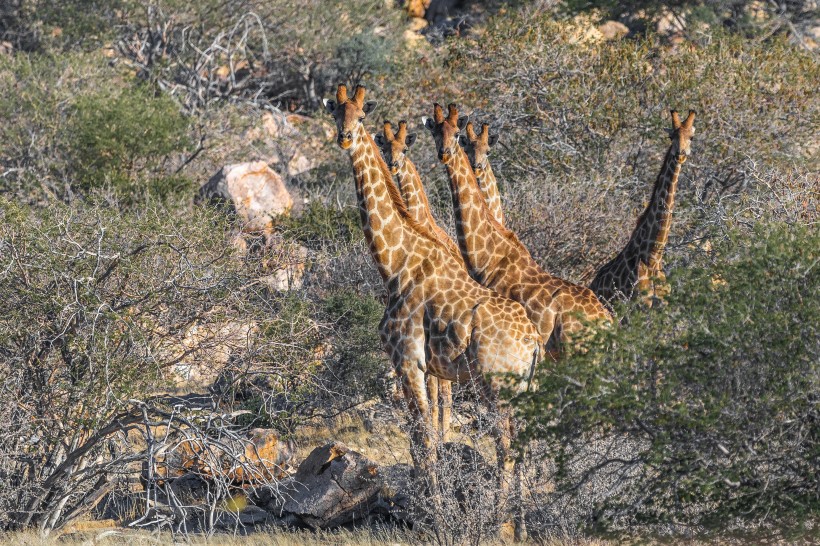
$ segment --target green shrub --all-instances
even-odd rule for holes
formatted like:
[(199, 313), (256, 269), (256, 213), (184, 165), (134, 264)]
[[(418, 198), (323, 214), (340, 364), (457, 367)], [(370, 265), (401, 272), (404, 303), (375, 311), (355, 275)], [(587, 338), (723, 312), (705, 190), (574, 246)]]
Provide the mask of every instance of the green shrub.
[(317, 249), (328, 243), (339, 242), (346, 244), (362, 239), (363, 235), (357, 209), (350, 207), (340, 210), (332, 206), (326, 205), (319, 201), (312, 201), (299, 216), (282, 216), (277, 221), (277, 229), (290, 239), (296, 240), (308, 248)]
[(76, 102), (69, 130), (71, 150), (79, 188), (86, 189), (108, 185), (123, 196), (146, 191), (162, 196), (183, 189), (190, 189), (190, 184), (181, 177), (164, 175), (160, 169), (173, 153), (183, 150), (188, 143), (187, 132), (188, 122), (172, 99), (164, 95), (156, 95), (146, 86), (124, 88), (118, 93), (107, 92), (81, 96)]
[(672, 293), (666, 306), (647, 313), (633, 307), (620, 308), (625, 324), (600, 333), (589, 352), (544, 365), (538, 370), (539, 389), (519, 402), (531, 436), (549, 439), (560, 468), (558, 489), (567, 493), (590, 475), (574, 471), (578, 449), (600, 435), (626, 438), (633, 446), (629, 455), (589, 471), (624, 477), (628, 488), (602, 505), (596, 514), (603, 525), (627, 516), (638, 521), (724, 526), (730, 518), (759, 521), (806, 517), (820, 509), (818, 488), (820, 439), (820, 234), (807, 228), (774, 224), (759, 227), (750, 234), (733, 234), (717, 248), (714, 263), (704, 258), (690, 268), (671, 272)]
[(330, 295), (323, 303), (323, 312), (326, 320), (335, 322), (334, 327), (336, 334), (332, 341), (333, 365), (333, 376), (342, 379), (338, 389), (348, 394), (351, 400), (361, 401), (380, 396), (385, 393), (384, 376), (389, 364), (383, 349), (379, 333), (379, 326), (384, 310), (384, 305), (371, 296), (361, 294), (349, 289), (341, 289)]

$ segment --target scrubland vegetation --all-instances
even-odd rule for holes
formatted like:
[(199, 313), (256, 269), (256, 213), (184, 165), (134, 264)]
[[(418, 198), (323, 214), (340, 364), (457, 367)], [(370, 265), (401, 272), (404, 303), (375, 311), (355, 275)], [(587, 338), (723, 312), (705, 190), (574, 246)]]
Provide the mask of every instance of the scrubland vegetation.
[[(807, 2), (677, 2), (663, 2), (687, 22), (677, 32), (656, 33), (656, 3), (500, 2), (460, 2), (461, 26), (442, 23), (415, 32), (400, 4), (380, 0), (336, 1), (14, 0), (0, 7), (0, 526), (31, 544), (93, 517), (180, 534), (179, 521), (155, 517), (154, 505), (136, 492), (158, 453), (183, 437), (217, 439), (222, 449), (249, 428), (266, 427), (296, 444), (297, 461), (326, 441), (341, 439), (382, 466), (408, 462), (404, 415), (378, 334), (385, 292), (364, 242), (354, 201), (352, 171), (320, 102), (341, 82), (364, 84), (379, 107), (364, 123), (375, 132), (384, 120), (406, 119), (420, 137), (411, 150), (440, 226), (454, 233), (448, 179), (418, 118), (431, 114), (432, 102), (453, 102), (501, 136), (490, 155), (509, 224), (546, 270), (580, 284), (589, 284), (597, 268), (621, 249), (646, 201), (668, 144), (669, 109), (698, 111), (692, 152), (683, 170), (665, 263), (671, 291), (665, 305), (649, 310), (635, 303), (617, 307), (620, 325), (600, 332), (577, 354), (538, 366), (533, 390), (513, 401), (525, 428), (526, 500), (532, 540), (589, 543), (614, 537), (816, 540), (820, 492), (820, 271), (818, 135), (820, 108), (818, 51), (802, 40), (816, 18)], [(276, 541), (474, 543), (495, 541), (499, 506), (487, 506), (493, 484), (458, 455), (442, 461), (443, 509), (412, 528), (381, 521), (351, 535), (313, 535), (276, 530)], [(276, 218), (266, 242), (242, 234), (237, 217), (194, 200), (198, 188), (226, 164), (264, 160), (284, 179), (296, 202), (292, 213)], [(492, 460), (491, 424), (467, 386), (456, 392), (457, 438)], [(300, 246), (306, 248), (299, 286), (285, 291), (269, 284), (270, 274), (286, 269)], [(633, 31), (621, 39), (602, 40), (595, 26), (606, 17), (621, 17)], [(233, 490), (230, 478), (221, 477), (208, 501), (219, 507)], [(427, 503), (420, 492), (407, 509), (423, 513)], [(191, 393), (208, 397), (208, 408), (185, 402)]]

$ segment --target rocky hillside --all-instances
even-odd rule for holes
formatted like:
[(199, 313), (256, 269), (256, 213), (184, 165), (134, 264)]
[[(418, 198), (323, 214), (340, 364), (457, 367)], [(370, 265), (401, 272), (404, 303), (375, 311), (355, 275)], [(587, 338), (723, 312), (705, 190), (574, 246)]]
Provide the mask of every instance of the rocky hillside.
[(0, 420), (0, 529), (49, 535), (97, 518), (125, 533), (148, 529), (194, 534), (361, 526), (406, 542), (479, 543), (496, 539), (506, 508), (493, 483), (495, 414), (485, 410), (471, 385), (455, 389), (453, 434), (442, 443), (437, 511), (430, 510), (429, 484), (411, 472), (406, 409), (378, 335), (386, 292), (363, 239), (350, 161), (336, 143), (336, 125), (321, 105), (341, 83), (365, 85), (378, 108), (364, 122), (370, 133), (403, 119), (418, 138), (407, 153), (417, 166), (438, 225), (454, 236), (454, 218), (447, 174), (420, 119), (450, 101), (499, 138), (488, 156), (498, 181), (506, 221), (543, 269), (575, 283), (588, 286), (598, 268), (622, 249), (647, 201), (669, 144), (669, 109), (697, 111), (691, 152), (682, 170), (664, 263), (671, 294), (665, 306), (651, 312), (636, 304), (616, 309), (622, 323), (591, 341), (579, 355), (540, 367), (532, 393), (515, 401), (525, 436), (525, 505), (532, 537), (588, 537), (610, 532), (639, 536), (745, 533), (777, 538), (784, 527), (809, 538), (816, 529), (820, 361), (818, 261), (820, 22), (815, 1), (617, 2), (454, 0), (271, 1), (237, 0), (13, 0), (0, 6)]

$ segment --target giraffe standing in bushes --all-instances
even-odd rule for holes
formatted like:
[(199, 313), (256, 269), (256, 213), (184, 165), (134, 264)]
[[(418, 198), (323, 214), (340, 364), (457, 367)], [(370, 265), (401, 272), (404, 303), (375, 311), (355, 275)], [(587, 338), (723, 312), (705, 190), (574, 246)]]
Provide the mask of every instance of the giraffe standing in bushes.
[(492, 216), (498, 224), (504, 226), (504, 217), (500, 195), (497, 185), (497, 181), (488, 159), (489, 149), (495, 145), (498, 139), (498, 134), (490, 134), (488, 124), (483, 124), (480, 133), (476, 133), (472, 122), (468, 121), (465, 129), (466, 135), (459, 135), (459, 142), (466, 154), (488, 208)]
[(670, 136), (672, 141), (664, 160), (663, 165), (654, 185), (650, 202), (638, 221), (627, 244), (617, 256), (600, 268), (592, 282), (590, 287), (601, 300), (610, 303), (619, 298), (630, 299), (640, 297), (643, 302), (650, 306), (662, 301), (669, 291), (662, 265), (663, 252), (667, 242), (672, 219), (676, 191), (682, 164), (687, 160), (694, 131), (695, 112), (690, 110), (687, 117), (682, 123), (677, 112), (672, 109), (671, 114), (673, 127)]
[(540, 267), (514, 233), (497, 222), (490, 212), (479, 188), (465, 152), (458, 144), (458, 134), (467, 122), (466, 116), (459, 118), (456, 106), (450, 103), (446, 118), (441, 105), (434, 104), (434, 118), (424, 118), (423, 123), (434, 136), (440, 161), (445, 164), (449, 177), (455, 214), (459, 248), (472, 277), (480, 283), (501, 295), (522, 304), (544, 340), (565, 343), (569, 337), (584, 331), (584, 321), (607, 321), (611, 316), (591, 290), (550, 275)]
[(513, 472), (516, 480), (515, 527), (517, 538), (525, 533), (520, 493), (521, 469), (511, 455), (511, 439), (516, 435), (510, 409), (498, 398), (502, 386), (522, 390), (538, 359), (543, 341), (519, 303), (501, 297), (472, 280), (465, 269), (441, 244), (433, 232), (412, 218), (375, 143), (363, 126), (364, 117), (376, 107), (374, 102), (364, 102), (365, 88), (357, 87), (353, 98), (348, 98), (346, 86), (339, 85), (335, 101), (325, 100), (325, 107), (336, 120), (338, 145), (349, 153), (354, 173), (356, 193), (364, 235), (388, 292), (388, 303), (380, 327), (381, 338), (401, 381), (412, 419), (412, 454), (415, 465), (433, 479), (429, 464), (436, 458), (428, 425), (430, 413), (424, 374), (428, 371), (438, 377), (452, 381), (475, 382), (486, 403), (499, 412), (500, 418), (496, 429), (500, 488), (506, 490)]
[[(398, 130), (394, 133), (392, 125), (389, 121), (384, 121), (383, 132), (375, 135), (374, 140), (390, 170), (391, 174), (397, 177), (398, 187), (408, 211), (415, 221), (431, 230), (440, 242), (453, 257), (461, 263), (461, 257), (457, 246), (446, 232), (436, 223), (431, 211), (428, 199), (416, 167), (406, 155), (407, 151), (415, 142), (417, 135), (413, 133), (407, 133), (407, 121), (401, 120), (398, 126)], [(451, 424), (452, 402), (452, 382), (428, 374), (427, 387), (430, 400), (432, 421), (439, 429), (442, 438), (446, 439)]]

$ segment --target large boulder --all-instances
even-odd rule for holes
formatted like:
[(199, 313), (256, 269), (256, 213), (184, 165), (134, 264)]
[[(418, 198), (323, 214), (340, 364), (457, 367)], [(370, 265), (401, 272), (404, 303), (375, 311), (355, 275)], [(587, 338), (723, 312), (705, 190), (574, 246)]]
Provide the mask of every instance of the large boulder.
[(256, 161), (225, 166), (199, 189), (198, 202), (209, 202), (226, 206), (242, 221), (244, 233), (267, 235), (271, 234), (273, 217), (289, 213), (294, 203), (280, 176), (263, 161)]
[(287, 513), (296, 517), (304, 524), (313, 529), (328, 529), (366, 518), (379, 503), (380, 494), (384, 481), (377, 464), (339, 442), (334, 442), (313, 450), (294, 475), (279, 484), (276, 497), (269, 501), (268, 508), (276, 515)]

